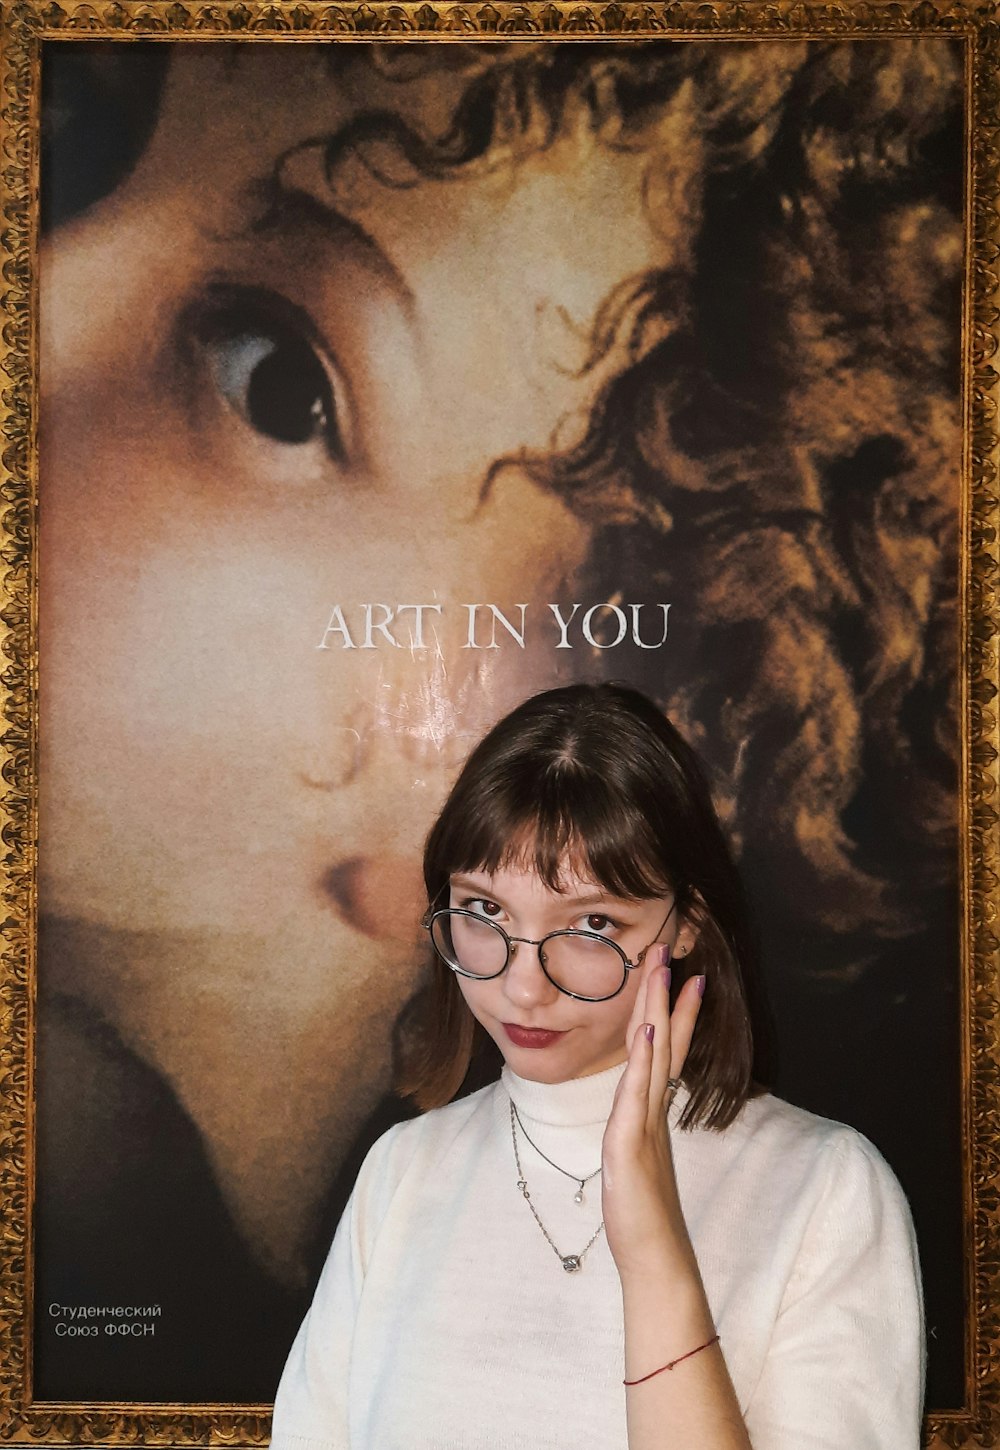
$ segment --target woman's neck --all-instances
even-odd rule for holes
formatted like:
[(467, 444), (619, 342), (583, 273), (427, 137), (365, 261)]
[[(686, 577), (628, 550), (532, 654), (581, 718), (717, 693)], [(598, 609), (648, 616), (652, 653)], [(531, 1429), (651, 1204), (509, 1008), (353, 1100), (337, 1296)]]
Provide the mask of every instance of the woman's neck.
[(501, 1082), (521, 1116), (536, 1123), (573, 1127), (605, 1123), (610, 1113), (615, 1092), (625, 1064), (618, 1064), (599, 1072), (557, 1083), (544, 1083), (521, 1078), (508, 1066), (504, 1066)]

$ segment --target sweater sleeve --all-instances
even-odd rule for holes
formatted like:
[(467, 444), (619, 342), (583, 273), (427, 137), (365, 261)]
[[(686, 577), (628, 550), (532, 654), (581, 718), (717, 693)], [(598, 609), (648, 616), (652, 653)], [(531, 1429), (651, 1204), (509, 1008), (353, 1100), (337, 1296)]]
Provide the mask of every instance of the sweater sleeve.
[(369, 1151), (338, 1227), (310, 1307), (290, 1350), (275, 1398), (271, 1442), (272, 1450), (347, 1450), (349, 1443), (348, 1388), (353, 1332), (363, 1285), (368, 1251), (378, 1217), (377, 1204), (384, 1181), (384, 1151), (395, 1130), (391, 1130)]
[(908, 1205), (894, 1176), (872, 1145), (847, 1129), (829, 1147), (825, 1186), (806, 1228), (794, 1268), (787, 1284), (763, 1370), (745, 1415), (753, 1450), (918, 1450), (921, 1440), (924, 1352), (921, 1290), (916, 1247)]

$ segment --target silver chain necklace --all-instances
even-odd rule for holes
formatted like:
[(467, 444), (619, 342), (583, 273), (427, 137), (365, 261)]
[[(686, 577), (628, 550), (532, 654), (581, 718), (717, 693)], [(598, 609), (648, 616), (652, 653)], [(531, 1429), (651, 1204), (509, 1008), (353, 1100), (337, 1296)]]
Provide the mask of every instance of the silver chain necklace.
[(518, 1176), (517, 1186), (529, 1208), (542, 1234), (559, 1259), (565, 1272), (572, 1273), (579, 1271), (585, 1256), (604, 1230), (604, 1223), (603, 1219), (589, 1241), (579, 1253), (564, 1255), (558, 1247), (547, 1230), (531, 1199), (521, 1165), (518, 1150), (516, 1128), (520, 1121), (516, 1114), (516, 1110), (511, 1099), (510, 1104), (510, 1119), (512, 1140), (515, 1163)]
[(527, 1142), (542, 1159), (557, 1171), (578, 1184), (578, 1189), (574, 1196), (573, 1201), (579, 1205), (584, 1203), (584, 1186), (603, 1171), (601, 1165), (589, 1174), (581, 1177), (566, 1170), (557, 1164), (542, 1151), (528, 1133), (512, 1099), (511, 1108), (516, 1119), (517, 1127)]

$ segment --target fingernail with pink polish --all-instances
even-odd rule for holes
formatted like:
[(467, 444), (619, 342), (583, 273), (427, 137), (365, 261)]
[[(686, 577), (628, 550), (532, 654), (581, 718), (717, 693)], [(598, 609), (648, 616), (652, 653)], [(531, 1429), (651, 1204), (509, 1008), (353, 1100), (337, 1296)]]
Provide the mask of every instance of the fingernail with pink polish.
[(703, 974), (695, 978), (698, 994), (700, 998), (704, 997), (706, 985), (706, 978)]
[(665, 987), (668, 992), (670, 990), (672, 975), (671, 970), (669, 966), (663, 966), (663, 975)]
[(654, 1038), (655, 1028), (653, 1024), (646, 1023), (648, 1024), (644, 1024), (644, 1031), (646, 1039), (648, 1042), (652, 1043)]

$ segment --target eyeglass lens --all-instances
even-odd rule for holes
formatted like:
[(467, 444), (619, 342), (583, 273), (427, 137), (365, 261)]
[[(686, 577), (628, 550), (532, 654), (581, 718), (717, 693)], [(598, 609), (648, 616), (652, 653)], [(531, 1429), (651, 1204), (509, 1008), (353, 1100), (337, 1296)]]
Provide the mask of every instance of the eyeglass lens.
[[(626, 973), (622, 955), (612, 944), (599, 938), (568, 933), (556, 933), (547, 938), (542, 949), (544, 968), (550, 980), (561, 989), (574, 995), (597, 1000), (617, 993), (623, 984)], [(444, 911), (434, 918), (431, 934), (434, 945), (447, 964), (472, 977), (491, 978), (502, 972), (507, 962), (508, 941), (501, 929), (489, 921), (458, 911)]]

